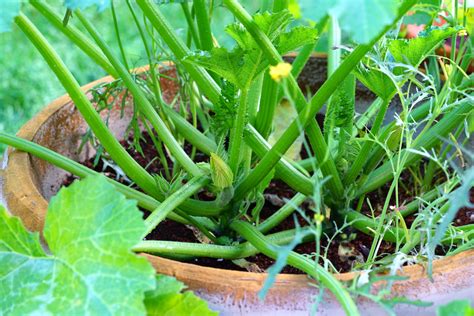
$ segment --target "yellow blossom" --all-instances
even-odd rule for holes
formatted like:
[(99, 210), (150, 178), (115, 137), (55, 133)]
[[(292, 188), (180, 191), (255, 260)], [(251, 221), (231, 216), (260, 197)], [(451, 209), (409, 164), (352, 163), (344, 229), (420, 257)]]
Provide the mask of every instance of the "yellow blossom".
[(314, 219), (318, 225), (319, 224), (322, 223), (324, 221), (325, 217), (323, 214), (314, 214)]
[(284, 62), (283, 63), (279, 63), (275, 66), (270, 66), (270, 74), (271, 78), (277, 82), (280, 82), (282, 78), (285, 78), (289, 76), (292, 69), (292, 65), (288, 63)]
[(464, 29), (462, 30), (461, 30), (456, 34), (459, 36), (467, 36), (468, 34), (466, 30)]

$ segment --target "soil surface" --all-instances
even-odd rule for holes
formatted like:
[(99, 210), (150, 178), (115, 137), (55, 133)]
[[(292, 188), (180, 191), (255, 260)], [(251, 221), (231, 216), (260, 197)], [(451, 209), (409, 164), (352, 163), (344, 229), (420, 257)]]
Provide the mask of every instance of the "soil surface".
[[(327, 251), (327, 258), (338, 272), (348, 272), (358, 263), (363, 263), (367, 257), (373, 240), (370, 236), (349, 228), (343, 234), (344, 239), (339, 235), (328, 244), (327, 238), (321, 238), (321, 252)], [(158, 154), (148, 133), (143, 133), (140, 143), (143, 155), (132, 147), (132, 137), (122, 143), (135, 160), (149, 171), (156, 174), (164, 174), (164, 168), (160, 161), (156, 158)], [(185, 225), (168, 220), (164, 220), (159, 226), (146, 237), (148, 239), (187, 242), (200, 242), (193, 231)], [(260, 215), (260, 220), (264, 220), (280, 208), (283, 199), (290, 199), (297, 193), (281, 180), (273, 180), (264, 193), (265, 203)], [(253, 271), (264, 271), (272, 265), (275, 261), (261, 254), (247, 258), (247, 269), (240, 266), (228, 260), (209, 258), (195, 258), (192, 262), (199, 265), (227, 269), (245, 271), (249, 269)], [(117, 179), (117, 172), (110, 166), (104, 164), (102, 159), (94, 166), (94, 158), (82, 163), (88, 167), (102, 173), (111, 178)], [(295, 218), (301, 227), (307, 224), (304, 218), (296, 211), (295, 216), (291, 216), (273, 229), (269, 233), (295, 228)], [(389, 186), (385, 186), (366, 196), (374, 209), (381, 209)], [(462, 208), (455, 220), (455, 225), (463, 225), (474, 223), (474, 208)], [(316, 253), (316, 242), (309, 242), (297, 246), (294, 250), (299, 253), (309, 255)], [(394, 249), (393, 244), (382, 242), (379, 253), (384, 254), (393, 253)], [(399, 200), (408, 203), (411, 199), (409, 192), (402, 188), (399, 192)], [(304, 202), (299, 210), (311, 217), (310, 202)], [(283, 269), (283, 273), (297, 274), (302, 272), (292, 267), (287, 266)], [(208, 160), (207, 156), (197, 151), (194, 160), (200, 162)], [(212, 193), (200, 192), (199, 198), (205, 200), (213, 199)], [(62, 183), (66, 186), (72, 183), (77, 178), (71, 175)], [(370, 215), (371, 211), (368, 205), (364, 203), (362, 209), (363, 213)], [(408, 173), (401, 176), (408, 184), (411, 177)], [(186, 143), (185, 152), (191, 153), (192, 147)], [(474, 204), (474, 188), (471, 192), (471, 200)], [(118, 178), (121, 183), (128, 184), (126, 179)], [(172, 161), (168, 159), (169, 166), (172, 167)], [(148, 211), (143, 211), (146, 218)]]

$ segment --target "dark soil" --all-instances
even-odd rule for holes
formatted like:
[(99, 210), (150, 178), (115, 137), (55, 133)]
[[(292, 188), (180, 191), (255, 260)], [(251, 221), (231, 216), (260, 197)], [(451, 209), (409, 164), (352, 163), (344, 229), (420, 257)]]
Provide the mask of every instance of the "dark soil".
[[(349, 237), (345, 239), (338, 237), (334, 239), (328, 247), (326, 238), (322, 238), (321, 253), (327, 248), (327, 257), (338, 271), (343, 272), (350, 271), (357, 262), (362, 262), (367, 258), (373, 238), (358, 231), (348, 231), (344, 234)], [(149, 171), (156, 174), (164, 174), (164, 168), (158, 159), (152, 160), (157, 156), (157, 152), (148, 133), (143, 133), (140, 143), (144, 156), (134, 149), (132, 145), (132, 138), (122, 143), (135, 160)], [(152, 232), (146, 239), (188, 242), (199, 242), (192, 230), (186, 226), (166, 219)], [(260, 214), (260, 220), (263, 220), (278, 210), (281, 205), (276, 205), (275, 198), (270, 198), (276, 196), (280, 199), (290, 199), (295, 195), (295, 191), (282, 181), (278, 180), (273, 180), (265, 192), (266, 202)], [(208, 258), (197, 258), (192, 261), (198, 265), (227, 269), (231, 269), (245, 271), (245, 269), (227, 260)], [(296, 211), (295, 216), (291, 216), (276, 227), (270, 233), (295, 228), (295, 218), (301, 226), (305, 226), (307, 221)], [(265, 270), (273, 264), (274, 260), (260, 254), (245, 259), (249, 262), (255, 264), (253, 270), (261, 271)], [(367, 196), (374, 209), (380, 209), (384, 202), (388, 187), (383, 187)], [(100, 172), (111, 178), (116, 178), (116, 171), (109, 166), (105, 167), (101, 159), (95, 167), (93, 158), (83, 164), (88, 167)], [(462, 208), (455, 221), (455, 225), (465, 225), (474, 222), (474, 209)], [(316, 253), (316, 242), (309, 242), (296, 247), (295, 251), (302, 254), (310, 255)], [(390, 243), (383, 242), (380, 249), (380, 253), (391, 253), (395, 250)], [(400, 201), (408, 202), (412, 199), (408, 191), (402, 189), (399, 193)], [(310, 203), (305, 201), (300, 208), (306, 215), (311, 216)], [(202, 191), (199, 195), (200, 199), (209, 200), (213, 199), (213, 195)], [(284, 273), (301, 273), (300, 271), (287, 265), (283, 270)], [(195, 161), (207, 161), (208, 157), (197, 151)], [(64, 182), (65, 187), (77, 179), (70, 175)], [(370, 215), (370, 209), (365, 202), (361, 212)], [(409, 173), (401, 176), (404, 181), (410, 181)], [(474, 202), (474, 190), (471, 190), (471, 201)], [(186, 145), (185, 150), (190, 153), (191, 145)], [(125, 183), (125, 179), (119, 179), (120, 182)], [(172, 161), (168, 160), (169, 165), (172, 166)], [(144, 211), (146, 217), (149, 213)]]
[[(329, 244), (324, 236), (321, 241), (321, 254), (327, 249), (327, 257), (338, 272), (346, 272), (351, 270), (354, 265), (367, 259), (373, 239), (372, 237), (357, 231), (350, 229), (344, 232), (345, 238), (337, 237)], [(136, 161), (151, 173), (164, 175), (164, 167), (158, 158), (158, 154), (148, 133), (143, 133), (140, 142), (143, 154), (134, 149), (132, 138), (121, 142), (122, 144)], [(164, 220), (146, 237), (147, 239), (198, 243), (199, 242), (193, 231), (185, 225), (168, 220)], [(264, 220), (280, 208), (270, 196), (276, 196), (280, 199), (291, 199), (296, 192), (283, 182), (274, 179), (264, 193), (266, 198), (264, 206), (260, 214), (260, 220)], [(316, 60), (308, 64), (302, 74), (309, 74), (309, 78), (302, 78), (306, 88), (314, 92), (319, 89), (326, 75), (325, 60)], [(246, 271), (246, 269), (235, 264), (231, 261), (227, 260), (208, 258), (195, 258), (192, 262), (199, 265), (227, 269)], [(389, 187), (387, 185), (367, 195), (366, 200), (369, 199), (374, 210), (381, 210)], [(245, 259), (250, 263), (254, 264), (252, 271), (264, 271), (275, 262), (261, 253)], [(295, 212), (295, 216), (291, 216), (276, 227), (270, 233), (294, 228), (296, 219), (300, 226), (305, 226), (306, 222), (299, 212)], [(111, 167), (105, 166), (101, 159), (94, 166), (94, 158), (82, 163), (88, 167), (102, 173), (111, 178), (117, 179), (115, 170)], [(462, 208), (455, 220), (455, 225), (464, 225), (474, 223), (474, 208)], [(309, 255), (316, 253), (316, 244), (314, 241), (297, 246), (294, 250), (299, 253)], [(412, 199), (413, 193), (408, 189), (401, 188), (398, 195), (400, 204), (409, 203)], [(394, 248), (390, 243), (382, 242), (379, 253), (393, 253)], [(407, 171), (401, 176), (406, 188), (412, 188), (410, 175)], [(214, 196), (210, 193), (204, 191), (197, 194), (200, 200), (213, 200)], [(193, 161), (199, 162), (208, 162), (207, 156), (197, 151)], [(282, 273), (300, 274), (301, 271), (286, 265)], [(301, 211), (311, 216), (310, 204), (306, 202), (301, 205)], [(359, 98), (374, 99), (373, 95), (365, 89), (368, 95), (361, 94), (362, 88), (358, 87)], [(365, 201), (361, 210), (364, 214), (371, 215), (371, 210)], [(71, 175), (63, 182), (64, 187), (71, 184), (76, 178)], [(324, 119), (324, 115), (318, 114), (316, 120), (322, 129)], [(309, 156), (304, 147), (300, 155), (304, 159)], [(185, 151), (189, 154), (192, 148), (189, 144), (185, 144)], [(126, 180), (119, 177), (118, 181), (128, 185)], [(471, 202), (474, 202), (474, 188), (471, 192)], [(172, 161), (168, 158), (168, 166), (172, 168)], [(395, 204), (394, 197), (390, 205)], [(144, 216), (148, 216), (148, 212), (144, 211)], [(410, 225), (410, 216), (406, 220)]]

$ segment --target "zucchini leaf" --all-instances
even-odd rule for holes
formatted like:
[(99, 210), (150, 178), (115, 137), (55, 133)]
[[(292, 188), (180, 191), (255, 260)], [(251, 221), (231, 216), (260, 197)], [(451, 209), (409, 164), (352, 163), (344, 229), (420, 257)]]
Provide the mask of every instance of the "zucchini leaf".
[[(239, 23), (230, 24), (225, 31), (236, 41), (237, 45), (230, 51), (225, 48), (214, 48), (209, 52), (198, 51), (186, 57), (186, 61), (191, 62), (204, 67), (216, 73), (236, 86), (241, 89), (248, 89), (253, 79), (268, 67), (269, 62), (265, 57), (259, 46), (248, 31)], [(268, 37), (277, 48), (280, 54), (283, 54), (307, 44), (315, 41), (317, 33), (315, 29), (302, 26), (293, 28), (287, 32), (284, 32), (291, 21), (292, 15), (286, 10), (275, 13), (270, 13), (266, 12), (262, 14), (258, 13), (253, 17), (256, 24)]]
[(127, 200), (101, 175), (73, 183), (70, 187), (62, 189), (50, 202), (44, 228), (44, 236), (52, 255), (46, 255), (41, 249), (37, 234), (28, 233), (18, 220), (9, 216), (3, 209), (0, 214), (1, 218), (0, 277), (0, 309), (4, 314), (23, 315), (31, 314), (82, 315), (88, 314), (105, 315), (145, 315), (144, 293), (155, 287), (154, 270), (146, 259), (135, 255), (131, 250), (140, 240), (146, 228), (135, 201)]
[[(388, 49), (382, 52), (378, 55), (374, 54), (367, 58), (356, 68), (355, 73), (359, 81), (378, 96), (383, 99), (390, 97), (395, 91), (396, 88), (394, 80), (401, 80), (401, 85), (406, 78), (402, 76), (408, 68), (392, 63), (407, 64), (416, 69), (431, 52), (447, 38), (448, 38), (457, 32), (462, 29), (449, 27), (445, 28), (439, 28), (433, 27), (419, 34), (419, 36), (413, 39), (397, 39), (389, 40), (387, 44)], [(386, 74), (392, 71), (396, 75), (392, 79)], [(386, 70), (382, 70), (384, 66)]]
[(8, 215), (4, 207), (0, 205), (0, 252), (14, 252), (33, 257), (40, 257), (45, 256), (45, 253), (40, 245), (39, 234), (27, 231), (19, 219)]
[[(445, 39), (458, 32), (463, 28), (457, 26), (456, 28), (450, 27), (441, 28), (437, 27), (431, 27), (431, 28), (422, 32), (415, 38), (409, 40), (403, 39), (396, 39), (389, 42), (388, 49), (395, 62), (406, 63), (414, 67), (418, 67), (431, 51), (437, 47)], [(405, 69), (397, 65), (393, 70), (395, 74), (399, 74), (403, 73)]]
[(438, 316), (470, 316), (474, 315), (474, 309), (471, 305), (471, 304), (470, 300), (466, 299), (467, 300), (454, 300), (444, 305), (438, 307), (436, 314)]
[(209, 316), (218, 315), (218, 313), (210, 310), (208, 307), (207, 302), (196, 296), (193, 292), (189, 291), (181, 292), (185, 289), (185, 285), (171, 276), (157, 275), (156, 280), (156, 289), (152, 291), (147, 292), (145, 298), (145, 305), (147, 310), (147, 314), (151, 316), (162, 316), (166, 315), (183, 316)]

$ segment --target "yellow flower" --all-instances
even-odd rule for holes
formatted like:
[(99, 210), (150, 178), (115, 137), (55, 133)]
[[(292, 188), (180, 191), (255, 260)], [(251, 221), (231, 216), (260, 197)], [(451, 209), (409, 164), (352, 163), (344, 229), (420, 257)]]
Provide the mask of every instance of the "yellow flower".
[(325, 217), (323, 214), (315, 214), (314, 217), (314, 219), (318, 225), (319, 224), (322, 223), (324, 221)]
[(292, 65), (288, 63), (284, 62), (283, 63), (279, 63), (275, 66), (270, 66), (270, 70), (269, 73), (272, 79), (276, 81), (276, 82), (280, 82), (282, 78), (285, 78), (289, 76), (292, 69)]
[(466, 30), (464, 29), (462, 30), (461, 30), (456, 34), (459, 36), (467, 36), (468, 34)]

